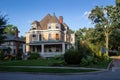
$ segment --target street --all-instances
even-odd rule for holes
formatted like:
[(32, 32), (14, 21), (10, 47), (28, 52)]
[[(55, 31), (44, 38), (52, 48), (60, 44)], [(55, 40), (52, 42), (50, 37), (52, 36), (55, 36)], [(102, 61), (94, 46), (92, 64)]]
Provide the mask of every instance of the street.
[(71, 75), (67, 74), (65, 75), (63, 74), (49, 74), (35, 73), (30, 73), (16, 72), (0, 72), (0, 80), (120, 80), (120, 69), (115, 69), (117, 70), (112, 70), (98, 73), (84, 74), (71, 74), (73, 75), (69, 74)]

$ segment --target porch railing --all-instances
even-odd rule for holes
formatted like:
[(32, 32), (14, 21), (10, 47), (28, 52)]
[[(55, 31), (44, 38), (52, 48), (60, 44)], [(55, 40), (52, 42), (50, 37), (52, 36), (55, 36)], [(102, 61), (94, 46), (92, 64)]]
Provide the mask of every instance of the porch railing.
[(40, 54), (42, 53), (39, 54), (43, 57), (53, 57), (58, 56), (62, 54), (62, 52), (44, 52), (44, 54)]

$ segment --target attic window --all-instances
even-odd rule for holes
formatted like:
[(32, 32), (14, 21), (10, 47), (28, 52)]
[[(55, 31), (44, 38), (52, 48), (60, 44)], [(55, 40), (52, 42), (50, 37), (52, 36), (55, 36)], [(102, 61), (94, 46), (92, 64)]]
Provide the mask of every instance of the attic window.
[(56, 29), (59, 29), (59, 26), (56, 26)]
[(32, 24), (32, 29), (36, 29), (37, 28), (37, 24)]
[(49, 26), (48, 29), (51, 29), (51, 26)]
[(59, 29), (59, 26), (61, 25), (57, 24), (56, 25), (56, 29)]

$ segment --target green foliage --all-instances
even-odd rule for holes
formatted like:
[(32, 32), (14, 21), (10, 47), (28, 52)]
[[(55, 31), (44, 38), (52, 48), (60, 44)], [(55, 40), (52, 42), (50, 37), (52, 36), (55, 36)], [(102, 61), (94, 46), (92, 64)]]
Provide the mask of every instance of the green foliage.
[(5, 38), (5, 36), (3, 36), (4, 32), (4, 28), (6, 27), (7, 19), (6, 18), (6, 14), (5, 16), (1, 14), (1, 11), (0, 13), (0, 44), (4, 42), (3, 41)]
[(4, 51), (0, 50), (0, 60), (3, 60), (4, 56), (3, 52)]
[(119, 45), (120, 47), (120, 41), (119, 43), (120, 39), (120, 29), (115, 29), (117, 30), (113, 30), (111, 33), (109, 39), (110, 37), (110, 48), (117, 49), (118, 49)]
[(82, 58), (81, 61), (80, 66), (85, 66), (89, 65), (88, 61), (86, 60), (88, 59)]
[(15, 32), (15, 29), (17, 29), (17, 27), (11, 24), (10, 24), (6, 26), (4, 30), (5, 33), (9, 34), (13, 34), (14, 36)]
[(38, 53), (34, 52), (29, 54), (29, 59), (39, 59), (40, 57), (40, 55)]
[(81, 52), (80, 54), (77, 50), (73, 49), (70, 49), (66, 51), (64, 55), (65, 62), (68, 64), (80, 64), (81, 60)]
[(53, 58), (56, 60), (63, 60), (64, 59), (64, 55), (63, 54), (61, 55), (57, 55)]

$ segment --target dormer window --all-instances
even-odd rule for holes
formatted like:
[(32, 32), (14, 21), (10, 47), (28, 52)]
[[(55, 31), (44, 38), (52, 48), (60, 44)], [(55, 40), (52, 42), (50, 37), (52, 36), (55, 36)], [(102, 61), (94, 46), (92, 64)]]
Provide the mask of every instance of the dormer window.
[(49, 26), (48, 29), (51, 29), (51, 26)]
[(37, 29), (37, 24), (32, 24), (32, 29), (34, 29), (32, 30)]
[(59, 29), (59, 26), (56, 26), (56, 29)]
[(48, 29), (52, 29), (52, 25), (50, 24), (48, 24)]
[(60, 24), (56, 24), (56, 29), (59, 29), (60, 28)]

